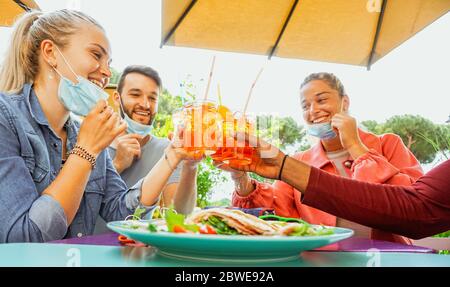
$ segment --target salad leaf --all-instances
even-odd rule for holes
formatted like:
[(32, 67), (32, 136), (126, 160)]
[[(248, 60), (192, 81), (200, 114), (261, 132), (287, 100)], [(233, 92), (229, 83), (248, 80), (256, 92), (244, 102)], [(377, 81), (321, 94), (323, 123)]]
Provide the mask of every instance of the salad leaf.
[(133, 215), (133, 219), (139, 220), (140, 219), (141, 219), (143, 213), (146, 211), (145, 208), (138, 208), (140, 207), (136, 208), (134, 213)]
[(173, 228), (177, 225), (183, 227), (187, 230), (191, 231), (195, 233), (199, 231), (200, 227), (194, 224), (189, 225), (184, 223), (185, 219), (185, 215), (176, 213), (173, 209), (168, 209), (165, 214), (165, 218), (167, 227), (169, 232), (173, 232)]
[(333, 234), (333, 229), (331, 228), (326, 228), (322, 226), (318, 227), (314, 227), (309, 224), (300, 224), (296, 226), (295, 226), (294, 230), (287, 236), (314, 236), (329, 235)]
[(149, 223), (148, 228), (149, 231), (152, 232), (157, 232), (157, 228), (155, 224)]

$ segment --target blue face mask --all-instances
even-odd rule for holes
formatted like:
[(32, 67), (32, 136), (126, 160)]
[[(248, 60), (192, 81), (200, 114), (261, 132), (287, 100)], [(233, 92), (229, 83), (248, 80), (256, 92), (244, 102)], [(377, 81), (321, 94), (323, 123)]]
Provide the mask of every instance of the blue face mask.
[(106, 92), (99, 87), (88, 80), (76, 74), (64, 56), (56, 46), (63, 59), (77, 79), (78, 83), (76, 84), (62, 75), (58, 70), (54, 69), (60, 75), (60, 80), (58, 94), (59, 99), (66, 109), (79, 116), (86, 116), (96, 104), (100, 100), (107, 100), (109, 96)]
[(308, 134), (319, 138), (325, 140), (335, 138), (337, 135), (333, 129), (331, 125), (331, 123), (321, 123), (317, 124), (307, 125), (307, 132)]
[(153, 129), (153, 120), (152, 118), (152, 123), (149, 125), (145, 125), (135, 121), (130, 118), (125, 112), (122, 105), (122, 101), (120, 98), (120, 105), (121, 113), (124, 119), (128, 126), (127, 131), (129, 133), (137, 134), (142, 136), (146, 136), (150, 134)]

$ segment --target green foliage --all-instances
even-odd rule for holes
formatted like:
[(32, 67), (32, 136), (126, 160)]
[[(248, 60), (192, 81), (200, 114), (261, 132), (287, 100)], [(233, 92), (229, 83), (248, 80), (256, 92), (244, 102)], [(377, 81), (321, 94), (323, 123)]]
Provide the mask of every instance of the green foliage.
[(197, 191), (198, 195), (197, 200), (197, 206), (202, 208), (211, 204), (209, 200), (211, 193), (213, 187), (219, 184), (225, 182), (226, 178), (223, 171), (214, 167), (212, 163), (212, 159), (208, 157), (200, 163), (198, 168), (197, 183)]
[(222, 207), (226, 207), (231, 206), (231, 200), (228, 198), (224, 198), (217, 201), (214, 201), (209, 203), (210, 206)]
[(450, 230), (445, 232), (432, 236), (434, 237), (443, 238), (445, 238), (450, 237)]
[(420, 116), (408, 115), (390, 117), (385, 123), (378, 123), (375, 121), (365, 121), (361, 123), (370, 131), (376, 134), (391, 133), (399, 135), (402, 139), (407, 148), (411, 150), (412, 152), (421, 163), (431, 163), (435, 158), (437, 153), (442, 152), (446, 157), (446, 154), (450, 148), (450, 130), (449, 126), (443, 125), (437, 125), (430, 121)]
[(262, 137), (279, 148), (284, 149), (290, 146), (300, 143), (304, 139), (305, 135), (305, 131), (302, 126), (298, 125), (292, 117), (276, 117), (269, 115), (263, 115), (257, 117), (258, 129), (258, 135)]
[(111, 75), (112, 73), (109, 84), (113, 85), (117, 85), (119, 81), (121, 74), (121, 72), (117, 71), (115, 68), (111, 67), (110, 69), (111, 71)]
[(155, 118), (154, 123), (154, 128), (153, 135), (160, 137), (168, 137), (169, 133), (173, 132), (174, 128), (173, 129), (172, 115), (176, 110), (182, 108), (182, 101), (180, 96), (173, 96), (165, 89), (160, 95), (158, 99), (158, 112)]

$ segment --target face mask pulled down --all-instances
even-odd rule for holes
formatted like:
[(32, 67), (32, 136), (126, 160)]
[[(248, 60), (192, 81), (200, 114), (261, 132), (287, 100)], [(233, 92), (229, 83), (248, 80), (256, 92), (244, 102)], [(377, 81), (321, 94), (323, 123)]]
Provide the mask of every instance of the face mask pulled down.
[(56, 47), (58, 51), (61, 55), (64, 61), (72, 73), (76, 76), (78, 83), (74, 83), (65, 77), (55, 68), (54, 69), (60, 77), (60, 81), (58, 91), (58, 97), (59, 99), (66, 109), (79, 116), (85, 117), (97, 103), (100, 100), (107, 100), (109, 96), (105, 91), (85, 78), (76, 74), (73, 69), (59, 49), (60, 48)]

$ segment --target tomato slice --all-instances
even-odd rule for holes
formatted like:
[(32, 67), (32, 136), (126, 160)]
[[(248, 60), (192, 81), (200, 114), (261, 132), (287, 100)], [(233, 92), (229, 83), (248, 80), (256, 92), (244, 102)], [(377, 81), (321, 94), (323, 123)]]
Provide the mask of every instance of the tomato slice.
[(217, 234), (217, 233), (214, 228), (207, 224), (206, 224), (202, 226), (199, 231), (202, 234)]
[(173, 232), (176, 233), (185, 233), (188, 231), (185, 228), (179, 225), (174, 225), (173, 228)]

